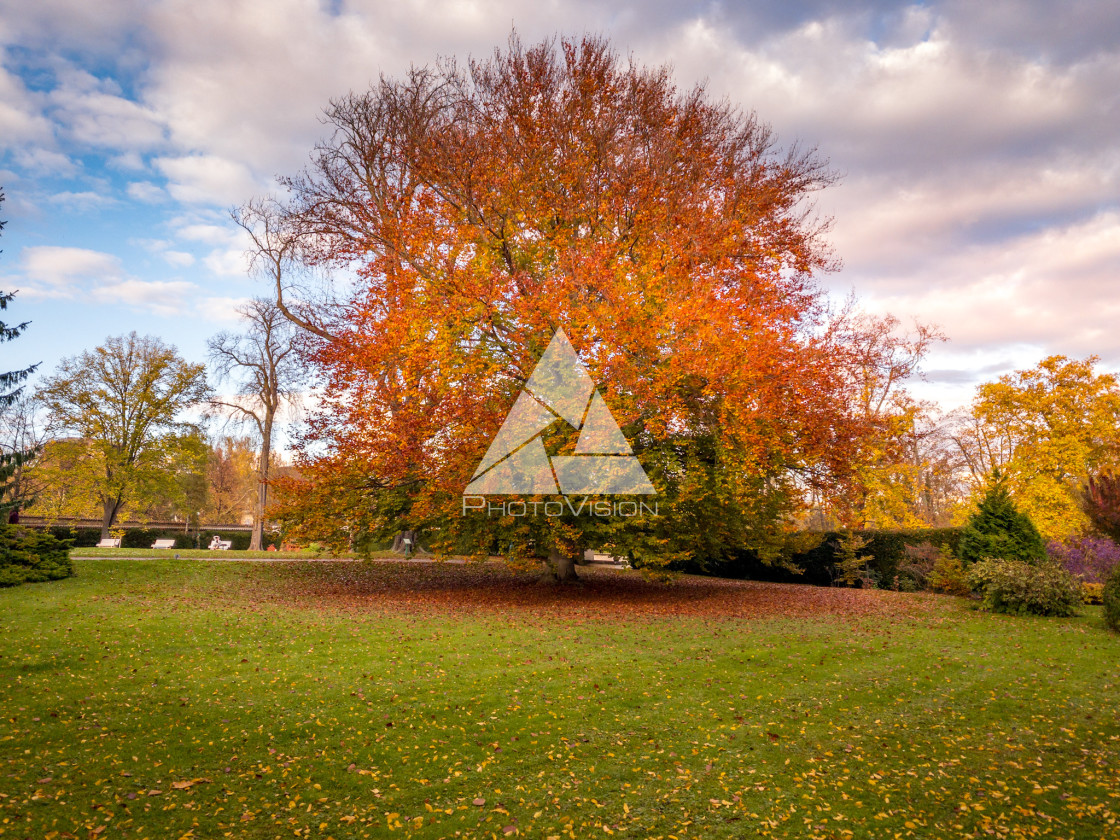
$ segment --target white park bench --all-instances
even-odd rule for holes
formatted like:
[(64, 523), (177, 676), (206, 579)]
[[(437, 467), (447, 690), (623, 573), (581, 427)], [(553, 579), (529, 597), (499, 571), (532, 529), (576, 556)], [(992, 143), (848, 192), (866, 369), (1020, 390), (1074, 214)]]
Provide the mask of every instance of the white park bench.
[(106, 538), (101, 540), (96, 547), (99, 548), (121, 548), (121, 538)]
[(152, 549), (165, 550), (174, 548), (175, 540), (173, 539), (156, 539), (152, 545)]
[(232, 546), (232, 541), (219, 540), (208, 546), (212, 550), (230, 550)]

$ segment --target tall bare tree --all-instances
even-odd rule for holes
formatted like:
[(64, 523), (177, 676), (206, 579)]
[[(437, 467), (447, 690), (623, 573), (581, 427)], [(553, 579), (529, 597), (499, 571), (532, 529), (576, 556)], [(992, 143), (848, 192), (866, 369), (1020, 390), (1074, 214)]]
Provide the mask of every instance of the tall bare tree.
[(296, 332), (276, 301), (255, 298), (238, 309), (246, 324), (245, 333), (221, 332), (208, 341), (210, 357), (219, 381), (229, 381), (236, 389), (231, 398), (212, 400), (212, 404), (237, 419), (250, 423), (259, 436), (260, 446), (257, 473), (258, 489), (250, 550), (260, 550), (262, 545), (275, 422), (284, 404), (294, 404), (302, 377), (296, 354)]
[[(324, 262), (316, 244), (321, 238), (320, 232), (306, 227), (300, 218), (272, 196), (253, 199), (230, 212), (232, 219), (248, 234), (251, 244), (248, 254), (252, 271), (273, 286), (275, 306), (284, 317), (298, 328), (327, 341), (340, 340), (322, 325), (321, 312), (333, 308), (324, 289), (300, 282), (301, 278), (316, 276), (315, 266)], [(316, 297), (315, 306), (309, 305), (311, 297)]]

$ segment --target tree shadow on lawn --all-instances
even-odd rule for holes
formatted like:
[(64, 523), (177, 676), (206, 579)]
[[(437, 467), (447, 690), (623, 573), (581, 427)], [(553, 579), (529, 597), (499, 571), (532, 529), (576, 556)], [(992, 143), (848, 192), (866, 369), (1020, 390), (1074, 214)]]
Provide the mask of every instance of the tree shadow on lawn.
[(535, 576), (497, 564), (341, 563), (322, 562), (271, 567), (252, 581), (253, 595), (267, 602), (307, 608), (326, 608), (349, 612), (408, 611), (451, 613), (530, 611), (562, 617), (606, 618), (679, 616), (745, 618), (837, 616), (841, 617), (914, 616), (928, 613), (941, 599), (935, 596), (685, 576), (680, 576), (667, 584), (646, 580), (638, 572), (580, 568), (581, 583), (564, 586), (540, 584)]

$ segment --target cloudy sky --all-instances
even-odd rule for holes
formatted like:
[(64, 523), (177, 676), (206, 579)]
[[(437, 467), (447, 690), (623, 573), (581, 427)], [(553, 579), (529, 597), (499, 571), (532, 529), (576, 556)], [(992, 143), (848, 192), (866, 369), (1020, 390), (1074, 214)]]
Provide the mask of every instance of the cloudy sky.
[(99, 0), (0, 0), (0, 184), (5, 191), (0, 288), (21, 290), (10, 316), (34, 321), (25, 337), (4, 347), (4, 370), (41, 360), (47, 373), (59, 360), (130, 329), (162, 336), (193, 360), (203, 360), (207, 336), (229, 326), (234, 305), (262, 288), (246, 275), (242, 243), (227, 208), (274, 188), (274, 177), (299, 170), (324, 128), (318, 119), (328, 99), (444, 55), (483, 55), (504, 42), (513, 26), (527, 43), (557, 33), (601, 33), (646, 64), (671, 63), (682, 87), (705, 80), (712, 93), (754, 110), (785, 140), (815, 145), (844, 176), (818, 203), (834, 221), (832, 243), (844, 267), (823, 280), (839, 298), (853, 291), (868, 309), (938, 324), (951, 340), (931, 357), (925, 395), (952, 407), (967, 400), (976, 383), (1056, 353), (1101, 356), (1106, 369), (1120, 370), (1120, 16), (1115, 0), (1033, 2), (746, 2), (434, 0)]

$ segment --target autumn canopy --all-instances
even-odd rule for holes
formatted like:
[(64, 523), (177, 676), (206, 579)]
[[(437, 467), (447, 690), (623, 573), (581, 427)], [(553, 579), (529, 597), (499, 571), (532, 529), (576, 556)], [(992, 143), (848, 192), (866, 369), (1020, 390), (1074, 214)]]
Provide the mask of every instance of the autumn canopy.
[[(809, 199), (834, 177), (815, 152), (780, 146), (766, 124), (699, 89), (677, 90), (667, 69), (641, 67), (595, 37), (523, 47), (516, 39), (486, 60), (426, 67), (332, 102), (326, 113), (332, 134), (316, 148), (307, 171), (288, 180), (289, 200), (253, 203), (242, 216), (277, 258), (275, 277), (283, 308), (308, 331), (308, 351), (322, 377), (324, 399), (303, 443), (302, 479), (281, 488), (285, 514), (309, 535), (337, 542), (414, 527), (436, 548), (501, 552), (513, 558), (549, 554), (560, 563), (586, 546), (629, 550), (646, 563), (719, 552), (721, 546), (772, 546), (807, 487), (842, 492), (851, 474), (850, 456), (871, 428), (857, 413), (856, 359), (843, 313), (831, 313), (814, 275), (833, 266)], [(658, 491), (659, 515), (639, 521), (462, 517), (461, 494), (557, 328), (565, 332)], [(343, 269), (351, 283), (295, 288), (281, 265)], [(544, 435), (549, 454), (572, 450), (575, 433), (560, 423)]]

